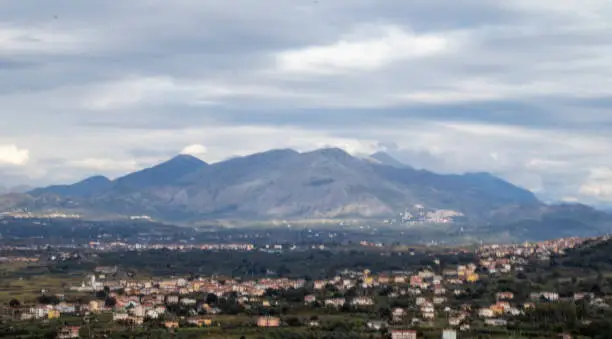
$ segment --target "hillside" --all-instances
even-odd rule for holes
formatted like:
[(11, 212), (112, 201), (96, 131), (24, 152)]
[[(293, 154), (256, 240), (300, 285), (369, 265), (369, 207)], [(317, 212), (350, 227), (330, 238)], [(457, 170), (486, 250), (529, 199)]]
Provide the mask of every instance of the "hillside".
[(291, 150), (274, 150), (232, 159), (209, 165), (194, 157), (182, 155), (156, 166), (111, 181), (103, 177), (93, 177), (72, 185), (50, 187), (31, 191), (27, 196), (14, 195), (0, 199), (0, 209), (24, 207), (38, 209), (70, 208), (75, 210), (124, 215), (149, 215), (160, 219), (174, 221), (189, 221), (205, 219), (256, 219), (260, 220), (318, 218), (382, 218), (394, 216), (417, 203), (433, 209), (443, 209), (461, 212), (473, 220), (488, 218), (497, 211), (518, 206), (543, 206), (532, 193), (486, 173), (455, 175), (442, 175), (406, 166), (386, 155), (378, 154), (371, 157), (381, 159), (375, 162), (354, 157), (339, 149), (331, 148), (302, 153)]

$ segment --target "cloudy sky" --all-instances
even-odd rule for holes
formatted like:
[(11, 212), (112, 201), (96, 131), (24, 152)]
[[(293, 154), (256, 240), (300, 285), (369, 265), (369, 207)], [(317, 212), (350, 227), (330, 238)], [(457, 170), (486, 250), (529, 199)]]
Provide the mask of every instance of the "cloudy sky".
[(160, 161), (180, 152), (189, 153), (211, 162), (273, 148), (311, 149), (333, 145), (358, 154), (383, 150), (416, 167), (443, 172), (489, 171), (534, 191), (547, 200), (563, 200), (612, 205), (612, 3), (608, 0), (461, 0), (151, 0), (62, 0), (44, 1), (23, 0), (0, 2), (0, 186), (37, 185), (74, 181), (96, 173), (113, 177)]

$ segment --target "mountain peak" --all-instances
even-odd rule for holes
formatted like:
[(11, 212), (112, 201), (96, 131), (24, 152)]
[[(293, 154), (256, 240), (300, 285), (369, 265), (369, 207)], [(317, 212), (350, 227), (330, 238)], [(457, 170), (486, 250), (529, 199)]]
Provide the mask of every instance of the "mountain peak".
[(309, 152), (305, 153), (308, 154), (315, 154), (322, 155), (328, 157), (332, 157), (337, 159), (340, 158), (345, 158), (352, 157), (349, 153), (342, 149), (337, 147), (326, 147), (328, 148), (323, 148)]
[(54, 194), (63, 196), (80, 197), (87, 197), (106, 191), (111, 185), (111, 180), (104, 176), (97, 175), (85, 179), (72, 185), (59, 185), (36, 189), (29, 192), (32, 195), (37, 195)]
[(178, 154), (166, 162), (159, 165), (158, 166), (169, 163), (177, 163), (179, 162), (184, 163), (203, 164), (207, 164), (207, 163), (196, 157), (192, 155), (186, 154)]
[(195, 172), (207, 166), (207, 163), (194, 156), (185, 154), (181, 154), (174, 157), (169, 160), (137, 172), (132, 173), (115, 180), (115, 186), (124, 189), (140, 189), (155, 186), (165, 186), (176, 182), (182, 177)]

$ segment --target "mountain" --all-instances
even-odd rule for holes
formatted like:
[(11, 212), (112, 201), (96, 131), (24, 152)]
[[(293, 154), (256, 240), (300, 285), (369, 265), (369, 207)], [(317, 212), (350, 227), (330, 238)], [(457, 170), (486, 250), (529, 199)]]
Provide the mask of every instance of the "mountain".
[(146, 189), (150, 187), (170, 185), (174, 183), (180, 178), (208, 166), (208, 164), (197, 158), (189, 155), (179, 155), (169, 160), (160, 164), (125, 176), (117, 179), (113, 183), (114, 189), (126, 191), (130, 191)]
[(93, 177), (72, 185), (50, 187), (31, 191), (27, 196), (0, 199), (0, 212), (9, 208), (56, 209), (69, 208), (94, 214), (131, 215), (147, 215), (169, 221), (192, 221), (212, 219), (255, 220), (284, 219), (383, 218), (392, 217), (417, 204), (432, 209), (453, 210), (464, 214), (471, 220), (490, 218), (527, 206), (536, 209), (543, 205), (532, 193), (486, 173), (476, 173), (460, 175), (442, 175), (423, 170), (416, 170), (383, 153), (371, 155), (377, 162), (354, 157), (340, 149), (329, 148), (302, 153), (288, 149), (274, 150), (231, 159), (210, 165), (194, 157), (181, 155), (161, 164), (125, 176), (112, 181), (102, 177)]
[(29, 192), (32, 196), (38, 196), (47, 194), (51, 194), (68, 197), (87, 197), (102, 193), (109, 189), (112, 185), (111, 180), (103, 176), (94, 176), (71, 185), (58, 185), (35, 189)]

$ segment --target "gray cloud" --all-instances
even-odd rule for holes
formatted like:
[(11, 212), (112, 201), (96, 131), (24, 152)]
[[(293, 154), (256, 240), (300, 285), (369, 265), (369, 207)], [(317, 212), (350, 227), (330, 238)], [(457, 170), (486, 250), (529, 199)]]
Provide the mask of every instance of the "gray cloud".
[[(274, 147), (314, 148), (323, 145), (336, 145), (360, 153), (385, 149), (413, 165), (442, 172), (489, 171), (534, 190), (547, 200), (576, 199), (592, 203), (612, 203), (612, 162), (607, 156), (612, 150), (611, 128), (612, 48), (612, 6), (606, 0), (493, 2), (482, 0), (451, 1), (303, 0), (266, 0), (253, 7), (252, 1), (135, 0), (127, 2), (57, 0), (43, 4), (29, 0), (0, 3), (0, 118), (0, 150), (0, 172), (20, 174), (5, 177), (4, 181), (39, 184), (73, 181), (94, 173), (115, 176), (162, 160), (192, 144), (206, 146), (205, 160), (213, 161)], [(29, 150), (27, 163), (3, 165), (2, 156), (14, 162), (16, 151)]]

